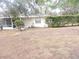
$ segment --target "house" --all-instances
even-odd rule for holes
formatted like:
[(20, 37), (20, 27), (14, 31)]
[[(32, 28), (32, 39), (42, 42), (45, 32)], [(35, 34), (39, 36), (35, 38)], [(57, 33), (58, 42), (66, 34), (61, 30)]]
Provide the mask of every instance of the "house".
[[(48, 16), (20, 16), (20, 19), (24, 21), (25, 27), (25, 28), (34, 27), (48, 27), (47, 23), (46, 25), (46, 20), (44, 19)], [(3, 29), (13, 29), (14, 27), (13, 20), (12, 22), (12, 17), (0, 17), (0, 24), (3, 25)]]

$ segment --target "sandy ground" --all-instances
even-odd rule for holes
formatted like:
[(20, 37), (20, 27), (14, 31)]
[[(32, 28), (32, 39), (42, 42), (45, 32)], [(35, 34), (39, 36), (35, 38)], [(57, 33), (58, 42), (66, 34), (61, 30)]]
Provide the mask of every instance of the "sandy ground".
[(29, 29), (25, 31), (20, 32), (15, 30), (14, 31), (12, 30), (0, 31), (0, 59), (79, 59), (79, 27), (67, 27), (63, 28), (37, 28)]

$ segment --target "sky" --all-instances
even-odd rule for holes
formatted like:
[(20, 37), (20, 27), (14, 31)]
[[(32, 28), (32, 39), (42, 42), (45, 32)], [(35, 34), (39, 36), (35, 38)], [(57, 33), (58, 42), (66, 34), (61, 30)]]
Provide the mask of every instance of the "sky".
[[(61, 11), (59, 9), (55, 9), (51, 11), (54, 12), (59, 13)], [(56, 2), (59, 0), (51, 0), (53, 5), (54, 2)], [(6, 6), (4, 3), (0, 3), (3, 5), (4, 10)], [(3, 9), (1, 8), (0, 7), (0, 12), (3, 12)], [(9, 0), (7, 1), (13, 2), (15, 0)], [(49, 2), (46, 3), (47, 5), (51, 3)]]

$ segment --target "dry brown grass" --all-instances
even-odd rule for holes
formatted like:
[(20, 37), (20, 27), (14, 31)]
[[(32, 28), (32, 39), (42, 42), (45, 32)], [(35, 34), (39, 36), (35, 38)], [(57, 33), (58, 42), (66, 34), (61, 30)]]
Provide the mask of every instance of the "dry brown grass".
[(20, 32), (18, 31), (12, 30), (0, 31), (0, 59), (79, 59), (79, 27), (67, 27), (69, 28), (65, 27), (67, 28), (39, 28), (29, 29), (25, 31)]

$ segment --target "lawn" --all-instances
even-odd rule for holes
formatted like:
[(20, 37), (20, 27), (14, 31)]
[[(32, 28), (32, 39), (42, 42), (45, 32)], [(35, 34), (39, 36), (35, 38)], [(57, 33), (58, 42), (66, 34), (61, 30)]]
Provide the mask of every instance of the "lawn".
[(22, 31), (22, 32), (14, 30), (10, 30), (0, 31), (0, 59), (79, 59), (79, 27), (67, 27), (63, 28), (37, 28), (27, 29), (26, 31)]

